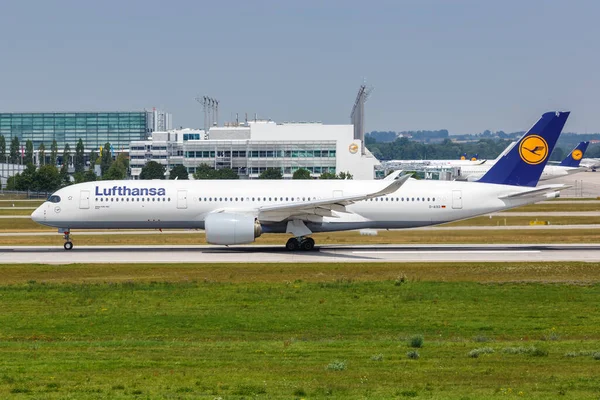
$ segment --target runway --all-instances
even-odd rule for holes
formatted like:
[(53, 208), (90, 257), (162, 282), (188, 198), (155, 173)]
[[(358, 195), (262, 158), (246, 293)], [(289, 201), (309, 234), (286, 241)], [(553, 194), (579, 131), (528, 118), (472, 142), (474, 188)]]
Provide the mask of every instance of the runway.
[(198, 245), (190, 246), (79, 246), (70, 251), (65, 251), (62, 247), (46, 246), (0, 247), (0, 259), (3, 264), (37, 263), (44, 264), (99, 263), (165, 263), (169, 264), (182, 263), (304, 263), (327, 262), (353, 263), (362, 262), (529, 262), (570, 261), (600, 262), (600, 244), (582, 245), (529, 244), (517, 245), (453, 245), (433, 244), (431, 245), (389, 245), (355, 246), (326, 245), (310, 252), (289, 252), (281, 246), (240, 246), (230, 247)]

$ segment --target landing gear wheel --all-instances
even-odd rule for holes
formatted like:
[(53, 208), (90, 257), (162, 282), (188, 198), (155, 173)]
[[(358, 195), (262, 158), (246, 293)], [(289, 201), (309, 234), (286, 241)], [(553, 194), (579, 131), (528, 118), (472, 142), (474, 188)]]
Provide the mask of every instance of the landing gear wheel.
[(296, 251), (296, 250), (300, 249), (300, 245), (299, 241), (295, 238), (291, 238), (287, 241), (286, 245), (286, 249), (290, 251)]
[(315, 243), (313, 239), (311, 238), (307, 238), (301, 242), (300, 246), (302, 250), (306, 251), (310, 251), (314, 249)]
[(64, 243), (64, 249), (67, 250), (71, 250), (73, 247), (73, 243), (69, 241)]

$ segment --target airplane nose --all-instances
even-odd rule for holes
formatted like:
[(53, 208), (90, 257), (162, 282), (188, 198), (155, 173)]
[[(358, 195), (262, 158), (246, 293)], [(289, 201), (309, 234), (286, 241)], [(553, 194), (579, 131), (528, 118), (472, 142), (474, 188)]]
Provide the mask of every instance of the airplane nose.
[(45, 216), (44, 209), (45, 205), (41, 205), (43, 206), (39, 206), (31, 215), (31, 219), (36, 222), (40, 223), (44, 221), (45, 220)]

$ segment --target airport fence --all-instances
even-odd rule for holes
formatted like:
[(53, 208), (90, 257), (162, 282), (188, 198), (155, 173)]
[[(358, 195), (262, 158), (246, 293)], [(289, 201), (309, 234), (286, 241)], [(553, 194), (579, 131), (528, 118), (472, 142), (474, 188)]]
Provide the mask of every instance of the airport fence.
[(32, 199), (30, 200), (45, 199), (47, 198), (53, 193), (44, 191), (40, 192), (36, 191), (20, 191), (0, 190), (0, 200), (27, 200)]
[(569, 185), (571, 185), (571, 187), (565, 190), (561, 191), (561, 198), (596, 198), (600, 197), (600, 184), (591, 183), (581, 180), (565, 181), (560, 182)]

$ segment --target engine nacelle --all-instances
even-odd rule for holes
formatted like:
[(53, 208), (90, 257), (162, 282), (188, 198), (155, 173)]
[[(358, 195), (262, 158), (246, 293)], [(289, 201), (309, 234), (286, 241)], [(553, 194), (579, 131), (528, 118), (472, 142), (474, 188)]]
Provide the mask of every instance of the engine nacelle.
[(205, 219), (205, 225), (206, 241), (211, 244), (226, 245), (252, 243), (256, 238), (260, 236), (262, 232), (260, 222), (254, 216), (240, 213), (211, 213)]

